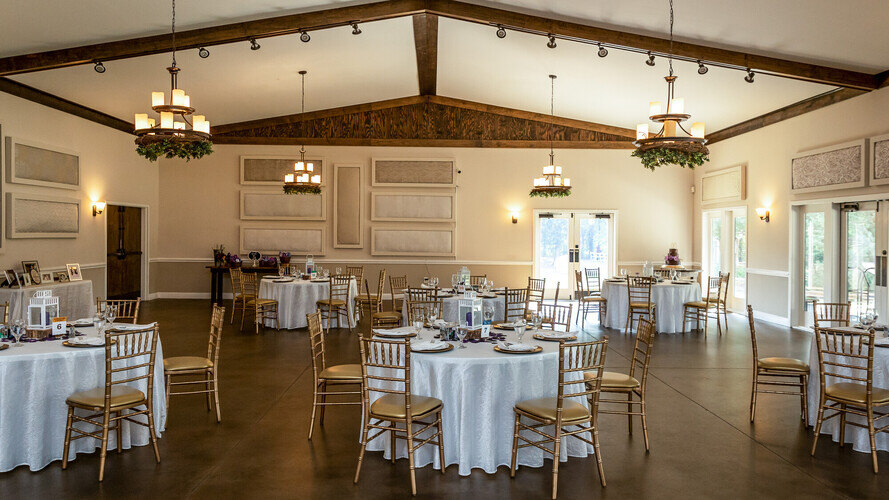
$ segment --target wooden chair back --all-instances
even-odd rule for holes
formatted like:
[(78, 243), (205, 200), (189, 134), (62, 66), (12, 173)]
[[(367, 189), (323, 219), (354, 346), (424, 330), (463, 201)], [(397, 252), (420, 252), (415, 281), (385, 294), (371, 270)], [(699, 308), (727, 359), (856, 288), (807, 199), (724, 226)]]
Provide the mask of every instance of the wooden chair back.
[(346, 266), (346, 275), (352, 276), (356, 279), (356, 283), (360, 285), (363, 281), (364, 277), (364, 266)]
[(97, 299), (97, 311), (103, 311), (108, 307), (115, 307), (117, 312), (114, 322), (127, 322), (135, 324), (138, 322), (138, 315), (141, 302), (141, 298), (129, 300), (115, 299)]
[(290, 263), (280, 263), (280, 261), (278, 265), (279, 273), (283, 270), (283, 275), (286, 276), (290, 276), (294, 268), (294, 265)]
[(601, 280), (599, 268), (585, 268), (586, 288), (587, 294), (595, 296), (601, 295)]
[(584, 279), (583, 273), (579, 270), (575, 270), (575, 296), (579, 299), (586, 296), (590, 295), (587, 285)]
[(546, 304), (542, 304), (539, 313), (543, 319), (543, 326), (556, 331), (560, 328), (564, 328), (565, 332), (569, 331), (572, 324), (573, 304), (566, 305)]
[(758, 349), (755, 330), (754, 318), (754, 314), (752, 306), (748, 304), (747, 307), (747, 313), (752, 346), (754, 369), (758, 366)]
[(654, 277), (632, 276), (627, 276), (627, 287), (629, 303), (651, 303), (651, 289), (656, 280)]
[(829, 328), (815, 327), (815, 335), (818, 352), (820, 387), (823, 395), (826, 385), (826, 377), (832, 377), (831, 383), (842, 382), (848, 382), (866, 385), (866, 392), (869, 400), (872, 395), (873, 379), (873, 356), (875, 335), (873, 328), (867, 332), (838, 332)]
[(222, 306), (214, 304), (212, 309), (209, 335), (207, 359), (212, 360), (214, 368), (218, 366), (219, 352), (220, 352), (222, 331), (223, 327), (225, 308)]
[(2, 324), (5, 324), (4, 325), (9, 323), (9, 303), (8, 301), (1, 304), (0, 305), (0, 310), (1, 308), (3, 312), (2, 315)]
[(526, 312), (528, 307), (529, 295), (529, 291), (527, 288), (519, 289), (514, 289), (506, 288), (504, 298), (505, 302), (504, 315), (504, 321), (510, 321), (516, 319), (521, 319), (525, 318)]
[(258, 296), (259, 288), (259, 280), (258, 273), (243, 273), (242, 271), (240, 281), (242, 294), (247, 298), (254, 298)]
[(408, 320), (411, 325), (416, 321), (422, 321), (426, 322), (434, 314), (438, 319), (442, 318), (443, 306), (443, 299), (436, 299), (438, 300), (420, 301), (412, 301), (408, 303)]
[(437, 290), (432, 288), (419, 288), (409, 287), (407, 293), (408, 302), (424, 301), (428, 301), (435, 300), (437, 296)]
[[(387, 270), (384, 268), (379, 271), (378, 282), (378, 286), (376, 290), (376, 293), (379, 297), (381, 299), (384, 292), (385, 282), (386, 280)], [(362, 282), (358, 281), (359, 285)], [(369, 292), (367, 297), (370, 297)], [(366, 279), (365, 282), (366, 284)]]
[(850, 320), (851, 302), (841, 303), (820, 302), (814, 299), (813, 306), (814, 327), (844, 326), (849, 326)]
[(720, 293), (719, 298), (722, 304), (728, 304), (729, 285), (730, 281), (731, 273), (719, 273), (722, 279)]
[(343, 275), (335, 275), (330, 277), (329, 284), (329, 298), (331, 301), (336, 300), (340, 300), (348, 303), (353, 275), (349, 274)]
[(527, 297), (528, 302), (534, 302), (539, 306), (543, 301), (546, 279), (544, 278), (537, 279), (530, 277), (528, 278)]
[(243, 285), (242, 281), (243, 271), (239, 268), (230, 268), (229, 273), (231, 284), (232, 292), (234, 296), (243, 295)]
[(154, 323), (143, 329), (135, 330), (122, 330), (108, 329), (105, 333), (105, 372), (104, 405), (106, 412), (110, 411), (112, 389), (115, 385), (130, 384), (142, 380), (146, 380), (148, 390), (143, 392), (150, 404), (153, 398), (153, 389), (156, 349), (159, 332), (158, 324)]
[[(561, 342), (559, 346), (559, 363), (557, 401), (557, 426), (561, 425), (562, 412), (566, 398), (586, 397), (590, 401), (592, 415), (596, 416), (604, 368), (608, 338), (596, 341), (571, 343)], [(596, 374), (595, 378), (584, 381), (583, 372), (592, 372)], [(579, 386), (582, 390), (568, 389), (574, 386)]]
[(707, 303), (716, 302), (721, 296), (723, 280), (721, 276), (710, 276), (708, 279), (708, 283), (706, 299)]
[(315, 312), (306, 315), (309, 335), (310, 335), (310, 341), (314, 379), (317, 383), (321, 373), (326, 367), (326, 360), (324, 336), (321, 313), (317, 309)]
[[(654, 322), (640, 316), (637, 323), (637, 331), (630, 366), (629, 375), (638, 379), (640, 383), (640, 387), (643, 392), (645, 388), (650, 365), (651, 356), (656, 328)], [(641, 376), (637, 374), (637, 370), (641, 372)]]
[(471, 275), (470, 278), (470, 286), (476, 288), (480, 286), (482, 282), (486, 280), (487, 278), (486, 274), (482, 275)]
[(390, 340), (371, 338), (359, 338), (363, 383), (363, 405), (367, 416), (371, 404), (370, 395), (375, 394), (395, 394), (403, 396), (405, 404), (405, 414), (409, 423), (412, 419), (411, 404), (411, 388), (410, 339)]

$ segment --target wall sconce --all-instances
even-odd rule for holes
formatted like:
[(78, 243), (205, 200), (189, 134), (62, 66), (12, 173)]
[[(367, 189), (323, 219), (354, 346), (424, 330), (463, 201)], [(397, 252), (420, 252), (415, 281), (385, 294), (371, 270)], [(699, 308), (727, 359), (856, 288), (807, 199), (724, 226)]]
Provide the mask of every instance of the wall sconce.
[(92, 210), (92, 214), (95, 218), (98, 215), (103, 213), (106, 207), (106, 202), (100, 201), (93, 201), (91, 204)]
[(513, 224), (517, 224), (519, 215), (518, 212), (512, 212), (511, 215), (511, 220)]
[(762, 207), (760, 208), (756, 208), (755, 210), (756, 214), (759, 218), (767, 223), (769, 222), (770, 218), (770, 210), (767, 208)]

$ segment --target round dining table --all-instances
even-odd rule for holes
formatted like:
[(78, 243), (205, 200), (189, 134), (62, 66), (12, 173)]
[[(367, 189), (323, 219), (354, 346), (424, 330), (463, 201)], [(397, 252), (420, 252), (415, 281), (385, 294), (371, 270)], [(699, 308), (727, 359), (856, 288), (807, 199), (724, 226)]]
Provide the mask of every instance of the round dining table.
[[(683, 331), (684, 303), (702, 300), (702, 291), (700, 285), (696, 282), (673, 282), (666, 280), (652, 285), (651, 298), (656, 310), (656, 329), (658, 333), (677, 333)], [(602, 282), (602, 296), (607, 300), (607, 308), (603, 325), (608, 328), (624, 329), (626, 325), (629, 299), (626, 280), (607, 279)]]
[[(443, 401), (442, 419), (444, 438), (445, 466), (457, 464), (459, 475), (468, 476), (474, 468), (494, 474), (499, 466), (509, 466), (511, 461), (515, 404), (523, 400), (557, 396), (559, 343), (534, 340), (531, 332), (525, 332), (524, 342), (542, 346), (542, 352), (517, 354), (496, 352), (494, 344), (482, 341), (475, 343), (465, 342), (466, 349), (457, 348), (460, 342), (451, 342), (455, 348), (447, 352), (433, 353), (411, 352), (411, 394), (435, 397)], [(566, 461), (568, 457), (585, 457), (594, 454), (593, 447), (575, 438), (563, 438), (559, 460)], [(436, 470), (442, 467), (436, 446), (426, 445), (415, 451), (415, 467), (424, 467), (431, 463)], [(534, 446), (518, 450), (517, 463), (524, 466), (539, 467), (544, 466), (544, 452)], [(383, 435), (368, 444), (368, 451), (383, 451), (386, 458), (390, 457), (389, 435)], [(395, 453), (398, 458), (407, 458), (407, 441), (398, 440)], [(429, 341), (436, 331), (425, 328), (419, 338)], [(510, 342), (517, 342), (515, 333), (497, 330)], [(568, 384), (566, 391), (577, 392), (582, 388)], [(588, 407), (586, 399), (576, 398), (578, 402)], [(572, 380), (579, 380), (581, 375), (574, 372)], [(372, 400), (381, 395), (371, 392)], [(555, 432), (549, 426), (545, 432)], [(581, 435), (588, 439), (592, 438), (586, 433)]]
[[(5, 341), (0, 343), (11, 347), (0, 351), (0, 473), (25, 464), (34, 472), (62, 458), (68, 408), (65, 401), (73, 393), (104, 386), (105, 374), (105, 347), (65, 347), (62, 340), (48, 340), (23, 342), (22, 348)], [(162, 345), (158, 338), (153, 373), (153, 407), (156, 433), (159, 438), (165, 428), (166, 414)], [(122, 420), (122, 447), (126, 449), (150, 444), (149, 428)], [(75, 459), (77, 453), (91, 453), (100, 446), (100, 442), (90, 437), (72, 441), (69, 451), (69, 460)], [(117, 449), (117, 438), (115, 432), (109, 432), (108, 450)], [(143, 379), (129, 385), (147, 393), (147, 381)], [(133, 365), (149, 362), (148, 355), (127, 360)], [(93, 326), (77, 329), (88, 336), (96, 336)], [(78, 428), (95, 430), (95, 427), (78, 424)], [(133, 370), (128, 376), (137, 375)]]
[[(314, 313), (317, 309), (317, 301), (329, 299), (330, 280), (306, 280), (295, 278), (266, 277), (260, 281), (259, 297), (263, 299), (270, 299), (278, 301), (278, 312), (279, 328), (286, 329), (306, 328), (307, 324), (306, 314)], [(349, 327), (355, 327), (354, 300), (358, 293), (358, 289), (354, 279), (350, 283), (349, 297), (347, 301)], [(345, 317), (340, 316), (340, 325), (335, 319), (332, 325), (346, 327)], [(274, 320), (265, 319), (265, 327), (275, 327)], [(326, 319), (323, 326), (327, 327)]]
[[(459, 323), (459, 301), (464, 298), (462, 293), (457, 293), (442, 298), (442, 320), (455, 323)], [(492, 297), (489, 296), (481, 297), (483, 304), (491, 304), (494, 309), (493, 321), (505, 320), (505, 297), (502, 295), (496, 295)], [(406, 295), (402, 302), (403, 320), (403, 324), (407, 326), (409, 324), (408, 311), (408, 300)]]

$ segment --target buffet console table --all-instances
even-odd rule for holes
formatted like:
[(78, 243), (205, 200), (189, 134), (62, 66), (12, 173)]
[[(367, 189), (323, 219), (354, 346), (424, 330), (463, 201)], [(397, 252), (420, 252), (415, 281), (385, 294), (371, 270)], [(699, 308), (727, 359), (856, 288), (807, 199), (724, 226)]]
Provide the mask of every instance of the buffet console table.
[[(214, 266), (206, 266), (210, 271), (210, 298), (213, 304), (222, 304), (223, 276), (229, 272), (230, 266)], [(241, 266), (241, 271), (246, 273), (273, 274), (277, 274), (277, 266)]]

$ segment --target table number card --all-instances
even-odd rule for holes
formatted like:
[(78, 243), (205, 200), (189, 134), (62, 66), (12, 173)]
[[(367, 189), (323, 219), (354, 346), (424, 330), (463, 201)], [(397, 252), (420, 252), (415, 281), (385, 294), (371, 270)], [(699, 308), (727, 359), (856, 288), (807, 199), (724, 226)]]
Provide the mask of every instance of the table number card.
[(51, 335), (56, 336), (62, 336), (66, 334), (67, 322), (67, 317), (61, 316), (63, 317), (56, 317), (52, 318), (51, 323)]

